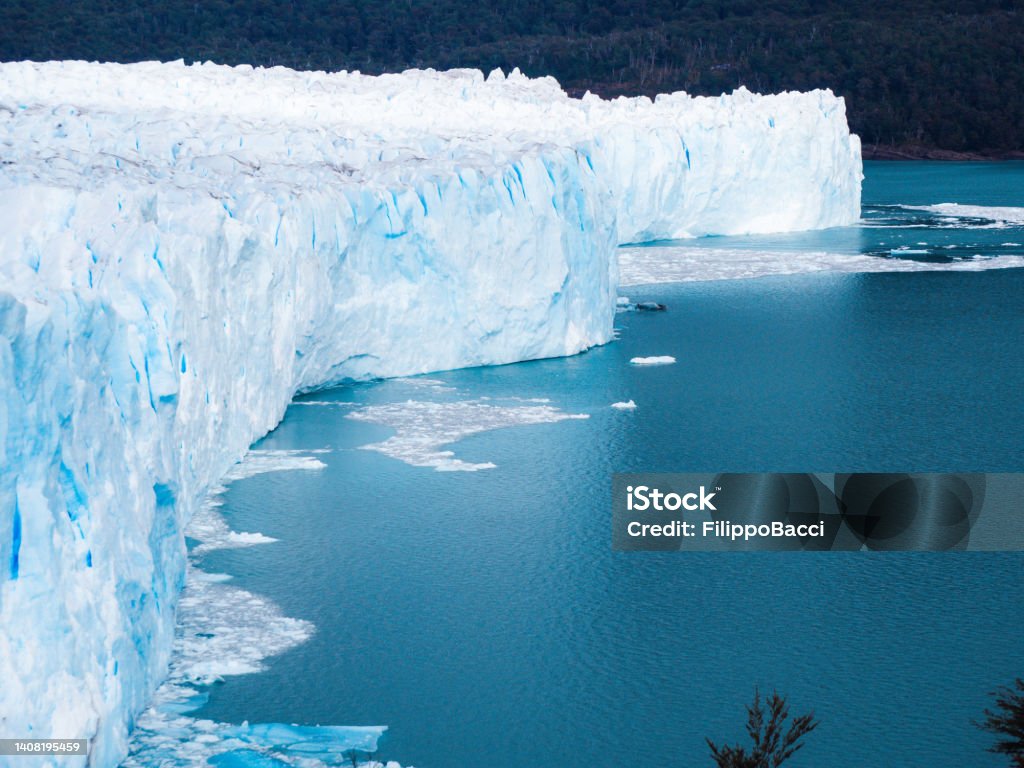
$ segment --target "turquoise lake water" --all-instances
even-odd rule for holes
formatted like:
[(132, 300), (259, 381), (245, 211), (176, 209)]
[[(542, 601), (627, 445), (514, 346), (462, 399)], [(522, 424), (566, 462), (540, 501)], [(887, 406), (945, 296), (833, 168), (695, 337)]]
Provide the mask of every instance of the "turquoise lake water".
[[(1024, 553), (896, 554), (834, 553), (707, 554), (613, 553), (610, 544), (610, 477), (617, 471), (1013, 471), (1024, 469), (1024, 269), (991, 271), (797, 275), (629, 288), (629, 297), (668, 304), (668, 312), (618, 314), (619, 340), (579, 356), (339, 388), (303, 397), (258, 449), (320, 450), (325, 469), (261, 474), (231, 485), (222, 511), (233, 528), (273, 536), (277, 543), (204, 555), (203, 569), (233, 574), (235, 584), (273, 599), (285, 614), (314, 623), (312, 639), (269, 661), (266, 671), (216, 685), (200, 716), (233, 723), (387, 724), (380, 757), (422, 767), (710, 766), (705, 737), (739, 742), (754, 686), (786, 693), (795, 712), (813, 710), (821, 724), (790, 764), (795, 768), (1000, 767), (987, 735), (974, 727), (994, 687), (1024, 674)], [(895, 248), (929, 263), (1024, 254), (1024, 223), (901, 207), (940, 204), (1024, 207), (1024, 164), (868, 163), (862, 226), (799, 235), (708, 239), (693, 247), (832, 251), (887, 256)], [(545, 407), (589, 417), (479, 431), (445, 447), (460, 461), (496, 465), (477, 472), (440, 472), (361, 447), (386, 440), (394, 430), (349, 417), (372, 406), (392, 406), (403, 426), (429, 442), (430, 431), (471, 431), (489, 405), (511, 409)], [(631, 357), (673, 354), (675, 366), (631, 367)], [(637, 410), (615, 410), (609, 404), (633, 399)]]

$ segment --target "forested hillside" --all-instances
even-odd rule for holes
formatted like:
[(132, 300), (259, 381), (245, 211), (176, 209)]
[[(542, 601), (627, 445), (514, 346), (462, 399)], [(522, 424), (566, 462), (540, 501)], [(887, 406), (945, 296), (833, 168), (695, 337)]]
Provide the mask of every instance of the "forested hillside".
[(72, 58), (125, 62), (152, 59), (204, 60), (323, 69), (357, 69), (371, 73), (414, 67), (520, 68), (529, 75), (552, 74), (574, 94), (588, 89), (606, 96), (684, 89), (695, 94), (718, 94), (744, 84), (756, 92), (827, 87), (846, 97), (851, 124), (870, 150), (893, 148), (919, 154), (927, 149), (1007, 155), (1024, 149), (1024, 5), (1021, 1), (923, 0), (902, 3), (873, 0), (604, 0), (385, 0), (144, 0), (130, 4), (116, 0), (0, 0), (0, 60)]

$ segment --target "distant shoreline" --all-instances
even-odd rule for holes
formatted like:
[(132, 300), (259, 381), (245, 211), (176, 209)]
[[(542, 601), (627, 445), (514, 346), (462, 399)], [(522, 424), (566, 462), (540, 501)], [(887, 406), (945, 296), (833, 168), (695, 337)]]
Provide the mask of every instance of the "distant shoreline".
[(889, 160), (898, 161), (921, 160), (950, 161), (991, 161), (1024, 160), (1024, 150), (992, 151), (967, 151), (963, 152), (930, 147), (897, 145), (864, 145), (862, 149), (862, 157), (866, 160)]

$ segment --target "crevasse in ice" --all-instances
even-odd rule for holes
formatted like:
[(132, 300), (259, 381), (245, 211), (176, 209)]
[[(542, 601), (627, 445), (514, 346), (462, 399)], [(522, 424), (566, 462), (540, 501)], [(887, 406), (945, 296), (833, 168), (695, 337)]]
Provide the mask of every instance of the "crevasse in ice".
[(334, 382), (571, 354), (611, 340), (617, 277), (615, 245), (662, 238), (804, 229), (849, 223), (859, 218), (860, 142), (848, 132), (843, 101), (826, 91), (760, 97), (743, 90), (718, 98), (571, 99), (551, 79), (462, 71), (415, 71), (378, 77), (176, 64), (19, 63), (0, 64), (0, 583), (0, 737), (90, 738), (94, 766), (112, 766), (124, 755), (130, 727), (165, 672), (186, 564), (182, 528), (207, 492), (254, 440), (275, 426), (294, 393)]

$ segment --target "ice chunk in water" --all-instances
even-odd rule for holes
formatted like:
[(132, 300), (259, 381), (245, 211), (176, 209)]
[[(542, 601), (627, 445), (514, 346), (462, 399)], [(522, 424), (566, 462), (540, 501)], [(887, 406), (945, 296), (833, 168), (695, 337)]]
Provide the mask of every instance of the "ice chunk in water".
[(635, 357), (630, 360), (631, 364), (640, 366), (663, 365), (672, 364), (676, 362), (675, 358), (671, 356), (653, 356), (649, 357)]

